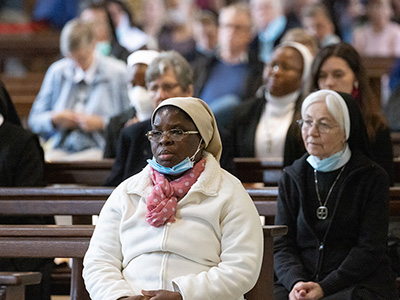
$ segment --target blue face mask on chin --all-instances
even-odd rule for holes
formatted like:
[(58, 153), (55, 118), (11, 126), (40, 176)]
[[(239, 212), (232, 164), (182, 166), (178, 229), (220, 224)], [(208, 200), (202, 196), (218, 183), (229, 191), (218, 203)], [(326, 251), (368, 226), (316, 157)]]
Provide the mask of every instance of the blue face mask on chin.
[(196, 151), (192, 157), (187, 157), (179, 163), (171, 168), (167, 167), (165, 167), (159, 164), (154, 157), (152, 159), (148, 159), (147, 161), (152, 168), (160, 173), (170, 175), (178, 175), (194, 167), (194, 161), (195, 157), (200, 150), (201, 142), (202, 144), (202, 138)]
[(171, 168), (160, 165), (153, 157), (152, 159), (148, 159), (147, 161), (152, 168), (160, 173), (170, 175), (177, 175), (182, 173), (192, 168), (194, 164), (195, 163), (191, 161), (189, 157), (188, 157), (176, 165)]

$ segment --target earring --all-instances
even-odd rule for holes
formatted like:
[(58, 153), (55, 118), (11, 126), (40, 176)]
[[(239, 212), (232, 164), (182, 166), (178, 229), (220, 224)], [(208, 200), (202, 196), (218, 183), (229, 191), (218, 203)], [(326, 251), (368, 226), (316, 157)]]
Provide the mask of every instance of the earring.
[(360, 101), (361, 103), (360, 95), (359, 86), (359, 82), (357, 81), (356, 80), (353, 84), (353, 90), (351, 94), (355, 101), (359, 104), (361, 104)]

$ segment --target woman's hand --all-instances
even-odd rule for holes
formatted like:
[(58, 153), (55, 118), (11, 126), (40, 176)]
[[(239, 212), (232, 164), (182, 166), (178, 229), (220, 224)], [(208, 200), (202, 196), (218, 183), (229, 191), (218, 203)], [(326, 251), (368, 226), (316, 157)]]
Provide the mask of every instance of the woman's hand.
[(74, 129), (78, 128), (78, 120), (75, 112), (71, 110), (66, 110), (53, 114), (51, 120), (54, 127), (58, 127), (66, 129)]
[(142, 290), (143, 295), (139, 295), (127, 297), (120, 298), (117, 300), (169, 300), (182, 300), (182, 296), (178, 292), (174, 292), (166, 290), (152, 290), (150, 291)]
[(147, 299), (156, 300), (181, 300), (183, 299), (180, 293), (166, 290), (154, 290), (150, 291), (142, 290), (142, 294), (145, 296), (150, 297)]
[(89, 132), (97, 131), (102, 129), (103, 131), (104, 127), (103, 117), (95, 115), (77, 114), (77, 118), (79, 123), (79, 127), (83, 130)]
[(323, 292), (321, 287), (318, 283), (312, 282), (297, 282), (294, 286), (292, 290), (289, 295), (289, 300), (317, 300), (323, 297)]

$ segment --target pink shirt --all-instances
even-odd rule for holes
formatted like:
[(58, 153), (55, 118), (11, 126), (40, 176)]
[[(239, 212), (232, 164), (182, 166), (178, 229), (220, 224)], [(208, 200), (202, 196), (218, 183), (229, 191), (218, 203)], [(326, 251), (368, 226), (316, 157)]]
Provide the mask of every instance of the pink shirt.
[(353, 45), (360, 54), (362, 56), (400, 56), (400, 25), (392, 22), (385, 27), (383, 31), (379, 32), (375, 32), (372, 28), (370, 24), (365, 25), (354, 29), (353, 40)]

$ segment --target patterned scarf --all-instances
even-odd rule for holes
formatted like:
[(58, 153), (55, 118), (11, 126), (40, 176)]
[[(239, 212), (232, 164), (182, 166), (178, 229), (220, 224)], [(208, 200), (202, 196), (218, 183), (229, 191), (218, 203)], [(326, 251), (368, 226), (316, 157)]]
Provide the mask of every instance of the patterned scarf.
[(204, 156), (199, 162), (195, 164), (193, 168), (187, 171), (181, 177), (169, 182), (165, 175), (151, 168), (151, 177), (154, 185), (152, 190), (147, 199), (147, 206), (146, 221), (152, 226), (159, 227), (168, 222), (174, 222), (177, 202), (185, 196), (192, 186), (197, 180), (200, 175), (204, 170), (206, 161)]

